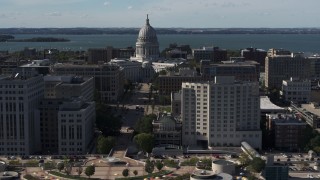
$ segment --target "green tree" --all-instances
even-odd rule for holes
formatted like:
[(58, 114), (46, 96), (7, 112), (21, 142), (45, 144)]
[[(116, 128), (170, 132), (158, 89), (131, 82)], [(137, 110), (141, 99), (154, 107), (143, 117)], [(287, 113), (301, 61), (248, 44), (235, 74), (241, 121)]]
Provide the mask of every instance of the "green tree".
[(315, 151), (318, 151), (319, 148), (317, 147), (320, 147), (320, 136), (318, 133), (314, 138), (310, 139), (308, 146), (309, 146), (309, 149), (311, 149)]
[(157, 118), (155, 114), (149, 114), (151, 115), (146, 115), (139, 119), (135, 125), (135, 130), (139, 133), (151, 133), (153, 132), (153, 128), (152, 121)]
[(254, 172), (261, 172), (265, 167), (265, 161), (260, 158), (256, 157), (254, 157), (250, 163), (249, 168), (250, 166), (250, 169)]
[(254, 176), (253, 175), (249, 175), (248, 178), (248, 180), (255, 180), (258, 179)]
[(125, 177), (127, 177), (129, 174), (129, 169), (125, 169), (122, 171), (122, 175)]
[(309, 150), (313, 148), (311, 147), (309, 142), (318, 134), (313, 130), (313, 128), (308, 125), (307, 125), (305, 129), (303, 131), (298, 142), (298, 145), (301, 150)]
[(151, 162), (148, 158), (145, 165), (145, 171), (149, 174), (151, 174), (154, 170), (154, 166), (153, 162)]
[(113, 137), (107, 136), (109, 137), (105, 137), (101, 135), (98, 137), (97, 148), (98, 153), (103, 154), (108, 154), (114, 146), (115, 144), (115, 139)]
[(164, 166), (162, 162), (158, 160), (159, 161), (156, 161), (155, 165), (158, 170), (158, 171), (162, 171), (161, 170), (163, 167)]
[(135, 136), (134, 137), (134, 141), (138, 146), (139, 148), (145, 152), (151, 153), (154, 146), (154, 138), (152, 134), (142, 133), (140, 134), (139, 134)]
[(120, 134), (120, 130), (122, 126), (122, 122), (120, 118), (118, 117), (114, 117), (113, 114), (112, 116), (108, 110), (108, 106), (105, 104), (96, 103), (96, 122), (97, 126), (104, 136), (115, 136)]
[(139, 173), (138, 172), (137, 170), (134, 170), (133, 173), (135, 176)]
[(62, 169), (63, 171), (64, 167), (64, 163), (60, 162), (57, 164), (57, 169), (58, 169), (60, 173)]
[(248, 154), (244, 153), (241, 153), (239, 156), (239, 160), (241, 165), (245, 166), (249, 164), (250, 160)]
[(95, 171), (95, 166), (91, 165), (89, 166), (85, 169), (85, 173), (90, 179), (90, 176), (94, 175)]

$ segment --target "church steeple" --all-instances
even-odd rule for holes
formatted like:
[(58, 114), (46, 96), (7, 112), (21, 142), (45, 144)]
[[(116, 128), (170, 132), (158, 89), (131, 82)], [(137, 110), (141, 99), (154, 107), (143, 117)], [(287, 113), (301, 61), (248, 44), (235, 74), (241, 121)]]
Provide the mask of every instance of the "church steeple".
[(146, 25), (150, 25), (149, 22), (148, 15), (147, 13)]

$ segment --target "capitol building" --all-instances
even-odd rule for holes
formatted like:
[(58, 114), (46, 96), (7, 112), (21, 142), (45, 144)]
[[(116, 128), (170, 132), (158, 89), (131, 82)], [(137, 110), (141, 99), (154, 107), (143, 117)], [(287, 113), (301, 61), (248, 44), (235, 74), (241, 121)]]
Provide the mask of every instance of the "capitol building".
[(154, 28), (150, 25), (149, 19), (147, 14), (146, 24), (140, 29), (136, 44), (135, 56), (130, 58), (132, 62), (133, 61), (136, 61), (144, 63), (145, 62), (153, 62), (158, 60), (159, 58), (159, 45), (156, 32)]

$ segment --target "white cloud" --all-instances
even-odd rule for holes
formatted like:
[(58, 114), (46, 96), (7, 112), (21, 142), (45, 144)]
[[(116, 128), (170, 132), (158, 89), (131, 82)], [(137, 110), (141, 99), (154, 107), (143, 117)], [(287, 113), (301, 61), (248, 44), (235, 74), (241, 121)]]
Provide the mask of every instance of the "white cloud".
[(62, 15), (61, 12), (51, 12), (46, 14), (48, 16), (61, 16)]
[(107, 1), (102, 4), (105, 6), (109, 6), (111, 4), (109, 3), (111, 2)]
[(132, 6), (128, 6), (127, 9), (130, 10), (133, 8)]

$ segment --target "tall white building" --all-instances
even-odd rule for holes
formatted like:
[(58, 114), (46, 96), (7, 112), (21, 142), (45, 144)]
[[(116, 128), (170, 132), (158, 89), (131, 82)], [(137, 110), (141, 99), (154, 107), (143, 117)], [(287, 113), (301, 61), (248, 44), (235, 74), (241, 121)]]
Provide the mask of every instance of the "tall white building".
[(38, 75), (30, 77), (18, 75), (13, 76), (0, 76), (0, 155), (29, 155), (37, 152), (41, 150), (40, 137), (40, 126), (38, 105), (44, 94), (44, 84), (42, 75)]
[(157, 37), (156, 32), (149, 22), (148, 16), (147, 14), (146, 24), (140, 29), (136, 44), (136, 48), (135, 57), (132, 57), (131, 60), (135, 60), (140, 62), (149, 61), (153, 61), (159, 58), (159, 45)]
[(220, 146), (240, 146), (241, 141), (246, 141), (255, 148), (261, 148), (260, 114), (260, 108), (259, 87), (258, 82), (236, 82), (233, 76), (216, 76), (214, 82), (198, 83), (182, 83), (181, 108), (181, 115), (183, 123), (182, 138), (183, 145), (188, 146), (198, 145), (211, 147)]
[(58, 130), (59, 154), (85, 154), (90, 151), (92, 143), (94, 133), (95, 111), (95, 102), (84, 102), (79, 99), (75, 99), (68, 102), (64, 102), (59, 108), (58, 117)]

